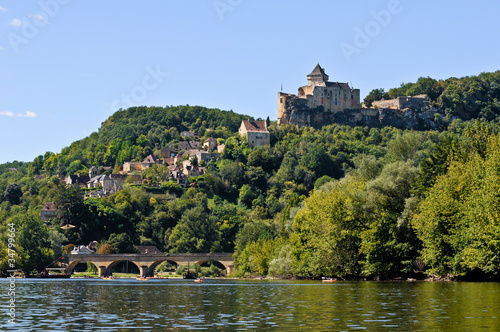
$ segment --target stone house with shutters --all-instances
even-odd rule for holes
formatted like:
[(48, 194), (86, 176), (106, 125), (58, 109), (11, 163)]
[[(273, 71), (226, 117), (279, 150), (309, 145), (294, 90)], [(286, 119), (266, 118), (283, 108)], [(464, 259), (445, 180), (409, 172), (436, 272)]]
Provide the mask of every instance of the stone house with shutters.
[(251, 148), (258, 146), (264, 146), (270, 144), (270, 134), (268, 130), (266, 121), (243, 120), (240, 126), (239, 131), (239, 135), (244, 137), (247, 139), (248, 145)]
[(216, 150), (218, 146), (217, 139), (212, 137), (208, 138), (203, 142), (203, 149), (204, 147), (206, 151), (212, 151)]

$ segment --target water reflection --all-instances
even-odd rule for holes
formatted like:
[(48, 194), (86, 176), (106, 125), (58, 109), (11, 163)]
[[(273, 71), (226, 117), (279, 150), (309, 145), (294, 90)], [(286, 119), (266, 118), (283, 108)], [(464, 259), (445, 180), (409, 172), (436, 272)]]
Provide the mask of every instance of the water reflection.
[[(16, 326), (6, 324), (8, 299), (2, 302), (2, 330), (79, 331), (123, 331), (133, 329), (149, 331), (162, 331), (168, 329), (250, 330), (273, 329), (299, 330), (303, 329), (345, 331), (350, 330), (409, 330), (416, 331), (457, 329), (462, 330), (498, 330), (500, 314), (499, 292), (500, 284), (494, 283), (415, 283), (341, 282), (326, 284), (314, 281), (256, 281), (208, 280), (202, 284), (181, 280), (151, 280), (146, 282), (133, 280), (116, 280), (112, 281), (85, 279), (53, 280), (17, 279), (16, 284)], [(3, 290), (9, 286), (6, 279), (0, 281)]]

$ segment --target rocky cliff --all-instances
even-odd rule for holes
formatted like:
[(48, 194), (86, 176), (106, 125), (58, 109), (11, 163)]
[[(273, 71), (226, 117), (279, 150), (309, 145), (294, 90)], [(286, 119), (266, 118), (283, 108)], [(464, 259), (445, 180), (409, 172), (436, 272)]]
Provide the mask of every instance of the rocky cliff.
[(309, 126), (318, 128), (335, 123), (354, 126), (380, 127), (391, 126), (404, 129), (412, 129), (425, 130), (438, 128), (438, 124), (434, 121), (436, 113), (440, 113), (440, 110), (429, 106), (423, 107), (399, 109), (393, 109), (383, 108), (379, 109), (375, 108), (347, 109), (343, 111), (335, 113), (325, 112), (322, 105), (313, 109), (308, 107), (304, 99), (296, 98), (286, 102), (286, 110), (281, 119), (281, 123), (287, 123), (302, 126)]

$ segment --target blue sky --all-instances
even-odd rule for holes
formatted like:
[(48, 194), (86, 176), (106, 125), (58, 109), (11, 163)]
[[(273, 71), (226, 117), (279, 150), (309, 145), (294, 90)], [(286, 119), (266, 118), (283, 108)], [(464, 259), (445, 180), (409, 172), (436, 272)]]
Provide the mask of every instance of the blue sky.
[(179, 1), (167, 0), (134, 1), (126, 0), (89, 1), (67, 0), (0, 0), (0, 163), (16, 160), (30, 161), (47, 151), (59, 152), (62, 148), (98, 129), (101, 123), (119, 108), (137, 105), (198, 105), (223, 109), (257, 117), (277, 119), (277, 93), (283, 83), (283, 91), (296, 93), (298, 87), (306, 84), (306, 76), (319, 62), (333, 81), (348, 82), (361, 90), (362, 98), (374, 88), (390, 88), (426, 76), (441, 79), (471, 75), (499, 69), (500, 3), (492, 1), (446, 1), (412, 0), (354, 1), (312, 0), (308, 1), (216, 0)]

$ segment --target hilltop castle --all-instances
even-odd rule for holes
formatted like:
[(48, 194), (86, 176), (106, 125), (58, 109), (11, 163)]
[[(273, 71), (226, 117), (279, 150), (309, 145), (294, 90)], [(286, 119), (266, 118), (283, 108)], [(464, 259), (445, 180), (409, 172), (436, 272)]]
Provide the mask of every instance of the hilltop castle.
[(360, 90), (351, 88), (348, 83), (330, 82), (329, 77), (325, 72), (323, 68), (318, 64), (311, 73), (307, 75), (308, 85), (299, 87), (297, 95), (279, 92), (278, 97), (278, 124), (282, 124), (289, 123), (289, 119), (286, 116), (286, 110), (295, 108), (302, 109), (306, 108), (315, 109), (319, 112), (337, 113), (346, 109), (359, 108), (360, 102)]
[(422, 95), (411, 97), (399, 97), (393, 100), (373, 102), (374, 108), (361, 108), (360, 99), (360, 90), (352, 88), (348, 83), (330, 82), (329, 77), (319, 63), (311, 73), (307, 75), (308, 85), (299, 87), (297, 95), (282, 92), (278, 92), (278, 125), (287, 124), (320, 128), (323, 126), (335, 123), (356, 126), (364, 126), (375, 127), (392, 126), (400, 128), (427, 129), (437, 128), (437, 124), (433, 121), (435, 113), (440, 111), (431, 106), (426, 95)]

